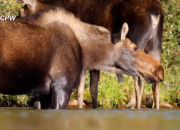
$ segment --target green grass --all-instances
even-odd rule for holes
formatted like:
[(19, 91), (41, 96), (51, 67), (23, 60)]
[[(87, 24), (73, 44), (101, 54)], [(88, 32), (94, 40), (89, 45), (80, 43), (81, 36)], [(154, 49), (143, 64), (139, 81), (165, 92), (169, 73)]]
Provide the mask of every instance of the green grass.
[(180, 99), (180, 75), (180, 56), (179, 58), (180, 51), (180, 47), (178, 42), (178, 38), (180, 38), (180, 0), (171, 0), (171, 2), (163, 2), (164, 11), (165, 17), (164, 26), (163, 41), (162, 45), (163, 49), (162, 58), (162, 63), (165, 70), (165, 80), (161, 85), (161, 101), (173, 102), (174, 103), (179, 103)]
[[(162, 4), (163, 6), (165, 18), (164, 22), (163, 43), (163, 51), (162, 55), (161, 62), (165, 70), (165, 78), (164, 82), (160, 84), (160, 102), (167, 102), (175, 104), (175, 105), (180, 102), (180, 55), (180, 40), (178, 43), (178, 39), (180, 39), (180, 0), (171, 0), (169, 3), (169, 0), (163, 0)], [(111, 108), (115, 107), (119, 105), (126, 104), (130, 98), (130, 97), (134, 90), (134, 83), (132, 77), (124, 75), (126, 81), (120, 84), (117, 82), (117, 78), (115, 74), (105, 72), (101, 72), (101, 75), (99, 85), (98, 102), (101, 107), (106, 108)], [(16, 0), (0, 0), (0, 15), (17, 15), (19, 10), (24, 4)], [(25, 95), (19, 96), (9, 96), (0, 94), (0, 104), (17, 104), (17, 106), (28, 106), (28, 102), (31, 101), (29, 97)], [(91, 97), (89, 91), (89, 73), (87, 73), (87, 77), (85, 89), (85, 94), (84, 98), (87, 102), (91, 102)], [(144, 93), (148, 94), (152, 94), (151, 85), (146, 84), (144, 89)], [(72, 95), (72, 100), (77, 98), (76, 91)]]

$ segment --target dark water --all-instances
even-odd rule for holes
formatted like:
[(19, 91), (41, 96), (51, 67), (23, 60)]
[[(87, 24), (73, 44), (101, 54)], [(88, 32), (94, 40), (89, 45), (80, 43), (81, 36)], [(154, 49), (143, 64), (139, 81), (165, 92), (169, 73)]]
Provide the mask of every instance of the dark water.
[(159, 110), (145, 109), (141, 110), (121, 109), (95, 109), (97, 110), (89, 109), (78, 109), (56, 110), (34, 110), (31, 108), (28, 109), (24, 108), (0, 108), (0, 130), (64, 130), (120, 130), (180, 130), (180, 110)]

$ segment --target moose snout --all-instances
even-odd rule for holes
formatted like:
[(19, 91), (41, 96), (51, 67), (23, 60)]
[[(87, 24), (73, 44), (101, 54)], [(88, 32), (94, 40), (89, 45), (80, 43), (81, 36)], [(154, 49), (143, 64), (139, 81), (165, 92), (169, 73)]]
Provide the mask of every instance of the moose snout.
[(156, 75), (155, 79), (157, 83), (159, 83), (163, 81), (164, 79), (164, 70), (162, 66), (163, 65), (158, 65), (160, 66), (157, 66), (155, 73), (155, 77)]
[(145, 78), (146, 82), (151, 84), (154, 83), (159, 83), (163, 81), (164, 79), (164, 70), (162, 66), (163, 65), (156, 65), (158, 66), (154, 67), (153, 71), (152, 69), (150, 73), (152, 73), (150, 75), (148, 74), (145, 75)]

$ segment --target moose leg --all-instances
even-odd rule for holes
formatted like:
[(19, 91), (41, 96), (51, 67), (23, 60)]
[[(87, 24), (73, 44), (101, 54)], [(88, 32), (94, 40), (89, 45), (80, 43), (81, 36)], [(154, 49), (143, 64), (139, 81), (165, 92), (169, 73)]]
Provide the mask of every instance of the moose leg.
[(80, 83), (78, 87), (78, 108), (83, 108), (83, 104), (84, 90), (85, 83), (86, 75), (86, 71), (83, 71), (81, 75), (81, 78)]
[(155, 83), (152, 85), (153, 95), (155, 103), (155, 109), (159, 109), (159, 84), (157, 83)]
[(51, 109), (65, 109), (67, 107), (70, 97), (70, 95), (72, 91), (69, 90), (72, 90), (68, 87), (70, 83), (67, 82), (67, 78), (65, 77), (61, 77), (55, 80), (54, 81), (51, 86), (52, 97), (51, 100)]
[(40, 96), (38, 93), (35, 97), (34, 108), (35, 109), (41, 109)]
[(59, 109), (59, 98), (57, 93), (53, 93), (52, 95), (51, 104), (51, 109)]
[(52, 94), (51, 109), (63, 109), (67, 108), (68, 103), (70, 98), (70, 93), (68, 91), (64, 90), (60, 90), (56, 92), (53, 92)]
[[(155, 104), (155, 109), (159, 109), (159, 83), (154, 83), (152, 86), (153, 95)], [(154, 50), (153, 50), (147, 53), (149, 54), (159, 61), (160, 63), (161, 50), (156, 49)]]
[(50, 76), (46, 76), (45, 79), (45, 83), (40, 85), (37, 90), (38, 92), (35, 96), (34, 108), (37, 109), (48, 109), (50, 108), (51, 96), (50, 90), (51, 80)]
[(51, 98), (52, 97), (51, 94), (41, 94), (40, 97), (41, 109), (49, 109), (50, 108)]
[(35, 96), (34, 108), (37, 109), (49, 109), (50, 107), (51, 98), (51, 94), (40, 94)]
[(134, 76), (135, 85), (135, 89), (136, 103), (136, 109), (140, 109), (141, 105), (142, 93), (143, 91), (144, 83), (141, 77), (137, 76), (135, 78)]
[(97, 108), (98, 106), (97, 105), (97, 101), (98, 89), (98, 85), (99, 79), (100, 71), (94, 70), (92, 71), (90, 71), (90, 92), (92, 99), (92, 104), (93, 108)]

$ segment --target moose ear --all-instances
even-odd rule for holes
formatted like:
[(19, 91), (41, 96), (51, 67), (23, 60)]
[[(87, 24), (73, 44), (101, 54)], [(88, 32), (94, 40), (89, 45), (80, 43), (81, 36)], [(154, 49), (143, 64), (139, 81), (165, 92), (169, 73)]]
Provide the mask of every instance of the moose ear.
[(27, 4), (28, 8), (33, 7), (35, 7), (37, 3), (37, 0), (23, 0), (24, 3)]
[(112, 43), (116, 43), (120, 42), (120, 38), (118, 34), (113, 34), (112, 33), (111, 38)]
[(120, 33), (120, 35), (121, 41), (125, 39), (128, 32), (129, 31), (128, 24), (125, 22), (122, 26)]

